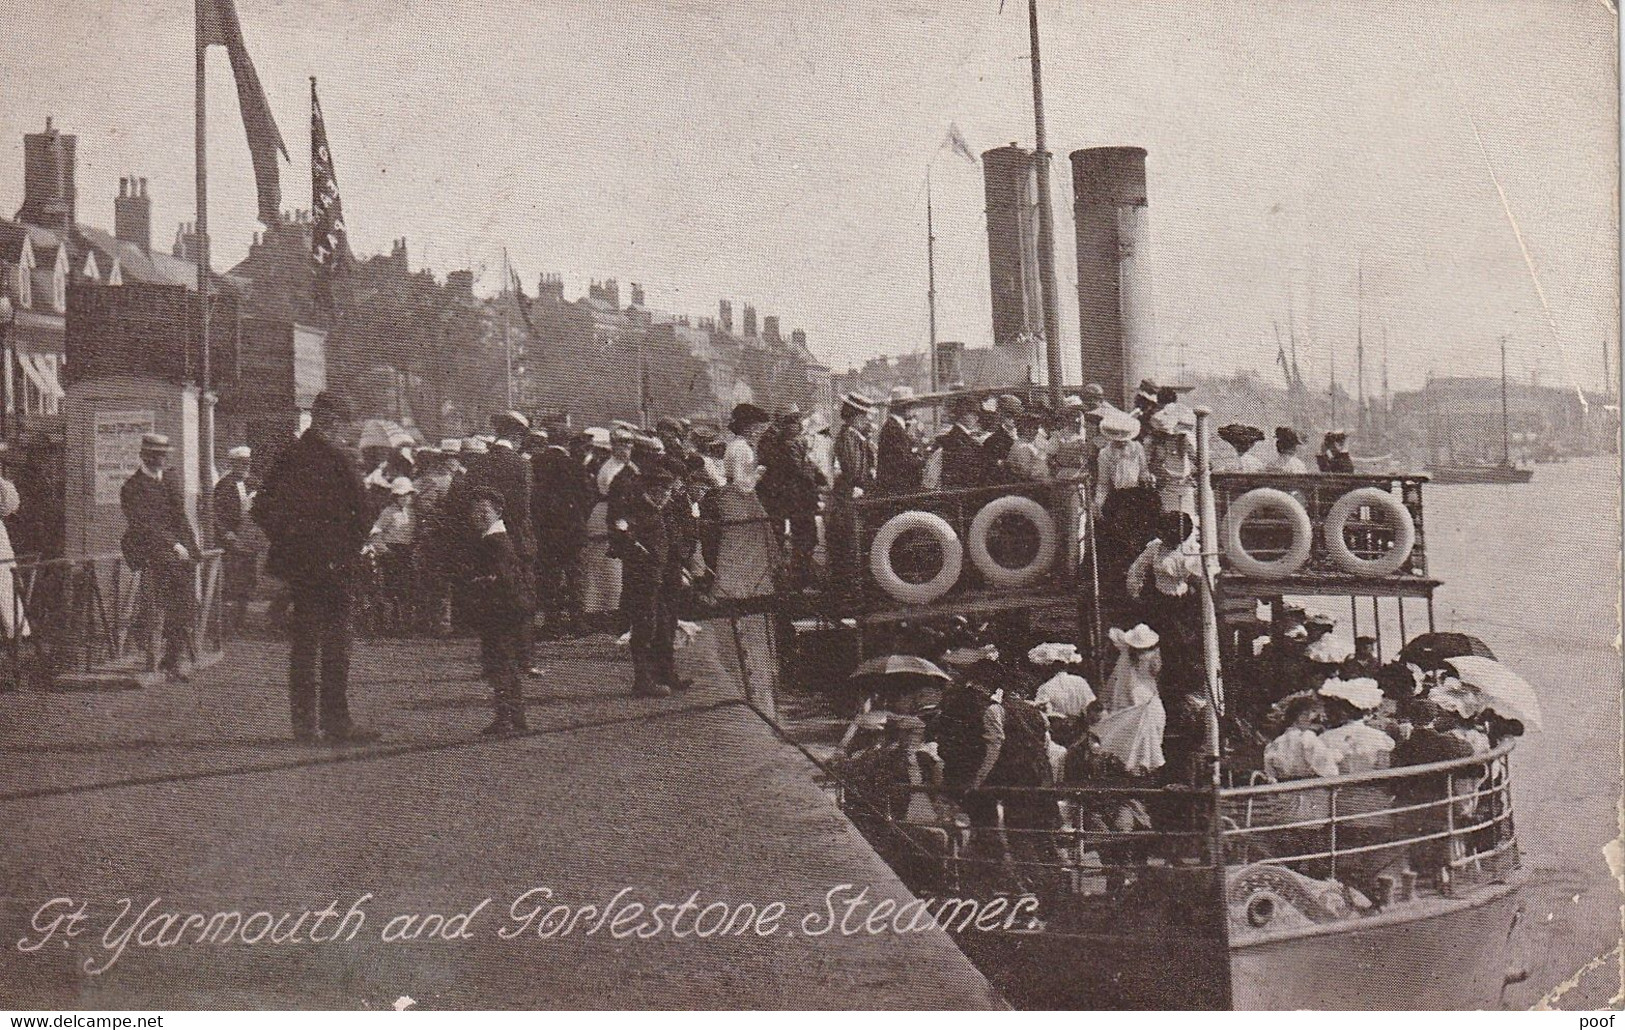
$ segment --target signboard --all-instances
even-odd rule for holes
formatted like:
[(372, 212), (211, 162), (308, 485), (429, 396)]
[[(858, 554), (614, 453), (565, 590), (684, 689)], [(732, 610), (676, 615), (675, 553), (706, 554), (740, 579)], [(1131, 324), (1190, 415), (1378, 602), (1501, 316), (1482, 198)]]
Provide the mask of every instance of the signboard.
[(94, 417), (94, 462), (95, 506), (118, 505), (122, 486), (139, 464), (140, 445), (143, 434), (155, 432), (155, 413), (150, 410), (97, 412)]

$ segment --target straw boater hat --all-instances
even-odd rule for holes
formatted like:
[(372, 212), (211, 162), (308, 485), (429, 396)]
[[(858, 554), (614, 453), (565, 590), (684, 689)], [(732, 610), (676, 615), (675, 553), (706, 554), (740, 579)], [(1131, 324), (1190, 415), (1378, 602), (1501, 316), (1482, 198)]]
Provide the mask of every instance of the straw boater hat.
[(140, 448), (141, 452), (169, 452), (172, 448), (169, 438), (165, 435), (156, 433), (145, 433), (141, 439)]
[(1085, 401), (1079, 396), (1069, 394), (1063, 398), (1061, 407), (1063, 412), (1072, 413), (1080, 413), (1086, 409)]
[(852, 412), (869, 412), (874, 406), (874, 402), (863, 394), (854, 391), (843, 395), (841, 403), (841, 410), (843, 415)]
[(411, 480), (404, 476), (400, 476), (393, 479), (390, 485), (390, 493), (394, 496), (402, 496), (416, 493), (417, 491)]
[(1006, 394), (998, 397), (995, 403), (995, 410), (1000, 416), (1019, 417), (1025, 413), (1025, 406), (1020, 398), (1013, 394)]
[(1111, 627), (1108, 631), (1109, 638), (1116, 644), (1123, 645), (1136, 650), (1148, 650), (1158, 646), (1160, 638), (1156, 632), (1142, 622), (1126, 632), (1117, 627)]
[(440, 441), (439, 449), (442, 453), (452, 455), (460, 453), (462, 448), (462, 442), (461, 438), (445, 438)]
[(1153, 403), (1157, 402), (1158, 387), (1150, 378), (1143, 378), (1137, 389), (1136, 398), (1143, 399), (1149, 403)]
[(1346, 702), (1363, 711), (1373, 711), (1384, 701), (1384, 695), (1375, 679), (1363, 677), (1350, 679), (1328, 678), (1319, 689), (1319, 694), (1325, 697), (1336, 698)]
[(1141, 428), (1138, 420), (1121, 413), (1114, 413), (1102, 419), (1099, 428), (1101, 434), (1109, 440), (1118, 441), (1131, 441), (1138, 436)]
[(611, 437), (610, 431), (603, 427), (589, 427), (584, 434), (591, 446), (599, 448), (606, 449), (610, 447)]
[(906, 385), (901, 385), (891, 388), (889, 399), (890, 404), (913, 399), (915, 395), (913, 388)]
[(462, 452), (472, 454), (484, 454), (488, 452), (488, 448), (484, 439), (478, 436), (474, 436), (463, 439)]
[(246, 460), (252, 458), (252, 451), (247, 445), (239, 445), (233, 447), (228, 450), (227, 455), (228, 459), (241, 460)]

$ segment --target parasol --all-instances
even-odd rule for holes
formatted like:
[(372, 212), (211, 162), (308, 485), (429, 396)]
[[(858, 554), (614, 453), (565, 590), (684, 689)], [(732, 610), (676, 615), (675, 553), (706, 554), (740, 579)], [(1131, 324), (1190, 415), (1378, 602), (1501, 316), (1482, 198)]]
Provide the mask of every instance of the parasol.
[(1497, 661), (1475, 655), (1447, 658), (1448, 664), (1455, 670), (1463, 684), (1475, 688), (1482, 697), (1487, 708), (1503, 718), (1517, 720), (1530, 729), (1538, 730), (1542, 729), (1542, 714), (1535, 690), (1527, 681)]
[(1496, 657), (1489, 647), (1480, 639), (1463, 633), (1445, 632), (1437, 632), (1419, 635), (1403, 647), (1397, 656), (1400, 661), (1414, 663), (1425, 670), (1439, 668), (1446, 659), (1467, 656), (1476, 656), (1494, 661)]
[(895, 654), (876, 657), (864, 662), (855, 669), (849, 678), (854, 679), (903, 675), (912, 675), (948, 681), (952, 679), (948, 674), (930, 661), (916, 656)]

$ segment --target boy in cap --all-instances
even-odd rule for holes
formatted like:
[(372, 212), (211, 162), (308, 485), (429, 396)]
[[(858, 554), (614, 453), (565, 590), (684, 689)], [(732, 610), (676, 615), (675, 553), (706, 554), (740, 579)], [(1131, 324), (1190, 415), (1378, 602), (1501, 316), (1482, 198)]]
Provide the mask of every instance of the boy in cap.
[(413, 506), (413, 498), (418, 491), (409, 478), (400, 475), (390, 485), (390, 501), (379, 514), (373, 525), (367, 547), (377, 559), (383, 591), (385, 632), (392, 636), (404, 636), (410, 633), (415, 616), (414, 591), (416, 539), (418, 535), (418, 518)]
[(513, 544), (503, 516), (503, 496), (490, 486), (475, 486), (469, 493), (466, 515), (477, 540), (469, 555), (470, 618), (480, 638), (482, 674), (493, 690), (494, 720), (480, 733), (501, 736), (527, 732), (521, 676), (529, 659), (527, 627), (535, 606), (528, 571)]
[(188, 678), (181, 666), (184, 654), (190, 654), (195, 607), (193, 563), (201, 559), (201, 550), (186, 512), (181, 476), (169, 474), (165, 467), (171, 448), (168, 436), (149, 432), (142, 437), (138, 467), (120, 489), (120, 505), (128, 528), (122, 542), (122, 552), (131, 568), (144, 572), (145, 588), (162, 620), (162, 650), (159, 664), (168, 679), (184, 681)]

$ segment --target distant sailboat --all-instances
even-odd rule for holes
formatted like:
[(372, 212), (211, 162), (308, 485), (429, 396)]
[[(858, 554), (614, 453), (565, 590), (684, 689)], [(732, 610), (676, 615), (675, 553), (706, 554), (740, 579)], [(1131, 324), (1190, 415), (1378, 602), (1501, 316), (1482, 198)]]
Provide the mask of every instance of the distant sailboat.
[(1506, 362), (1506, 342), (1504, 336), (1501, 341), (1501, 396), (1502, 454), (1499, 463), (1430, 462), (1427, 471), (1433, 483), (1450, 485), (1461, 484), (1514, 484), (1531, 482), (1534, 472), (1532, 467), (1514, 464), (1511, 457)]

